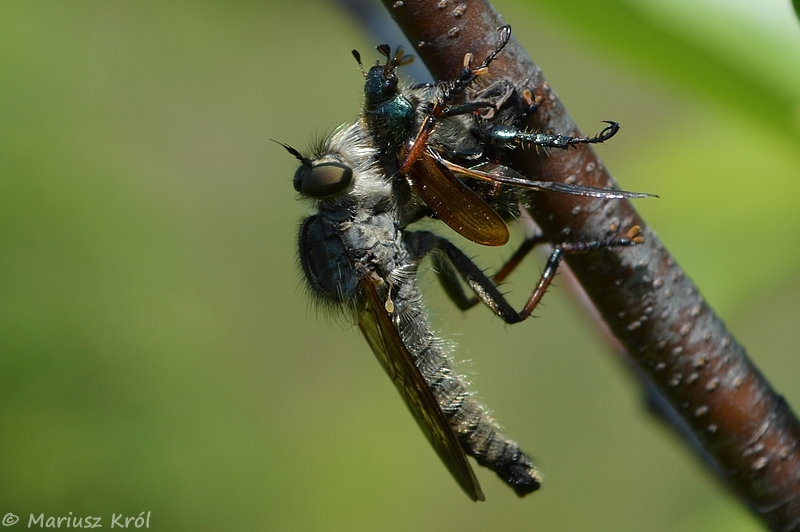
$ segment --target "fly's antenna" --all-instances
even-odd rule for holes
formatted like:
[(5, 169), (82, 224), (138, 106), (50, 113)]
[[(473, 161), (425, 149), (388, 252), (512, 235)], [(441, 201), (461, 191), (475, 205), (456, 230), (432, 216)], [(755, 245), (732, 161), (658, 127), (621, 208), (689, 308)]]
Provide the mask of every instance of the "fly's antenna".
[(289, 145), (283, 143), (273, 139), (269, 139), (272, 141), (282, 146), (292, 155), (299, 160), (304, 167), (312, 167), (311, 160), (303, 156), (295, 149)]

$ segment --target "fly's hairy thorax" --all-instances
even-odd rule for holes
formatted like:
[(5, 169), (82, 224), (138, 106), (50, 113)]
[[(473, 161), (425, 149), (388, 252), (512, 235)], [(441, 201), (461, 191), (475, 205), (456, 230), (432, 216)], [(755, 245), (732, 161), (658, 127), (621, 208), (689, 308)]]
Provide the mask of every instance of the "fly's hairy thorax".
[(402, 268), (407, 257), (402, 241), (402, 237), (391, 215), (385, 211), (378, 214), (359, 209), (355, 214), (344, 211), (323, 211), (304, 220), (300, 231), (299, 244), (302, 251), (300, 258), (307, 282), (314, 293), (334, 303), (353, 303), (357, 298), (359, 280), (368, 275), (389, 283), (392, 272)]

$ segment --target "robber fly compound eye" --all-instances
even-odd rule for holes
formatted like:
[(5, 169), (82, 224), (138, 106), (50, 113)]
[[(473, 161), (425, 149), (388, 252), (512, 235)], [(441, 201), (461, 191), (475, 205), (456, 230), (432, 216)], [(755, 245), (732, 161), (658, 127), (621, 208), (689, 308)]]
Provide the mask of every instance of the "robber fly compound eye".
[(323, 198), (337, 195), (345, 191), (353, 181), (353, 170), (348, 166), (338, 163), (321, 163), (311, 167), (301, 166), (297, 171), (293, 180), (295, 190), (309, 197), (316, 198)]

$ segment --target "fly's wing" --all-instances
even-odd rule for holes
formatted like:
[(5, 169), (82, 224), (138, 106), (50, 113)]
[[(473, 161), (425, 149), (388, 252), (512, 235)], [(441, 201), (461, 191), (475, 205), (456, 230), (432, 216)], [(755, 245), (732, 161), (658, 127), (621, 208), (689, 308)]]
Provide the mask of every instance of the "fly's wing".
[(427, 205), (438, 217), (459, 234), (476, 243), (489, 246), (503, 246), (509, 239), (508, 228), (502, 218), (484, 200), (461, 181), (451, 172), (440, 157), (427, 149), (413, 164), (408, 176), (414, 190)]
[(554, 192), (582, 196), (611, 199), (657, 197), (656, 195), (644, 193), (632, 192), (565, 183), (561, 182), (533, 181), (526, 178), (518, 172), (506, 166), (490, 163), (484, 163), (471, 168), (466, 168), (451, 162), (443, 160), (441, 161), (452, 173), (463, 176), (537, 191)]
[(375, 284), (370, 279), (365, 279), (360, 282), (365, 301), (363, 308), (358, 311), (358, 323), (361, 331), (381, 364), (398, 389), (415, 419), (443, 462), (461, 487), (473, 501), (481, 501), (485, 500), (478, 482), (463, 450), (423, 377), (415, 365), (377, 291)]

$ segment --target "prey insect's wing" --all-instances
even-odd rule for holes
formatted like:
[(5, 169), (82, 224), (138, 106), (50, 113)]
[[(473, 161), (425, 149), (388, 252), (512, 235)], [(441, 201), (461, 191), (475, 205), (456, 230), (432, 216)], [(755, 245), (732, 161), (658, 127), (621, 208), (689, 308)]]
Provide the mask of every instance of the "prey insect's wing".
[(518, 172), (508, 167), (492, 163), (484, 163), (471, 168), (466, 168), (441, 158), (442, 162), (452, 173), (463, 176), (536, 191), (554, 192), (582, 196), (611, 199), (658, 197), (652, 194), (624, 191), (572, 184), (562, 182), (534, 181), (528, 179)]
[(426, 150), (412, 165), (408, 177), (414, 190), (427, 205), (438, 217), (459, 234), (476, 243), (491, 246), (505, 245), (509, 238), (508, 228), (502, 218), (477, 194), (456, 177), (439, 156), (430, 150)]
[(415, 365), (394, 324), (392, 319), (378, 293), (374, 282), (367, 278), (360, 282), (365, 305), (358, 312), (358, 325), (377, 358), (396, 386), (412, 414), (441, 459), (461, 487), (473, 501), (484, 501), (484, 496), (473, 471), (462, 448), (422, 375)]

